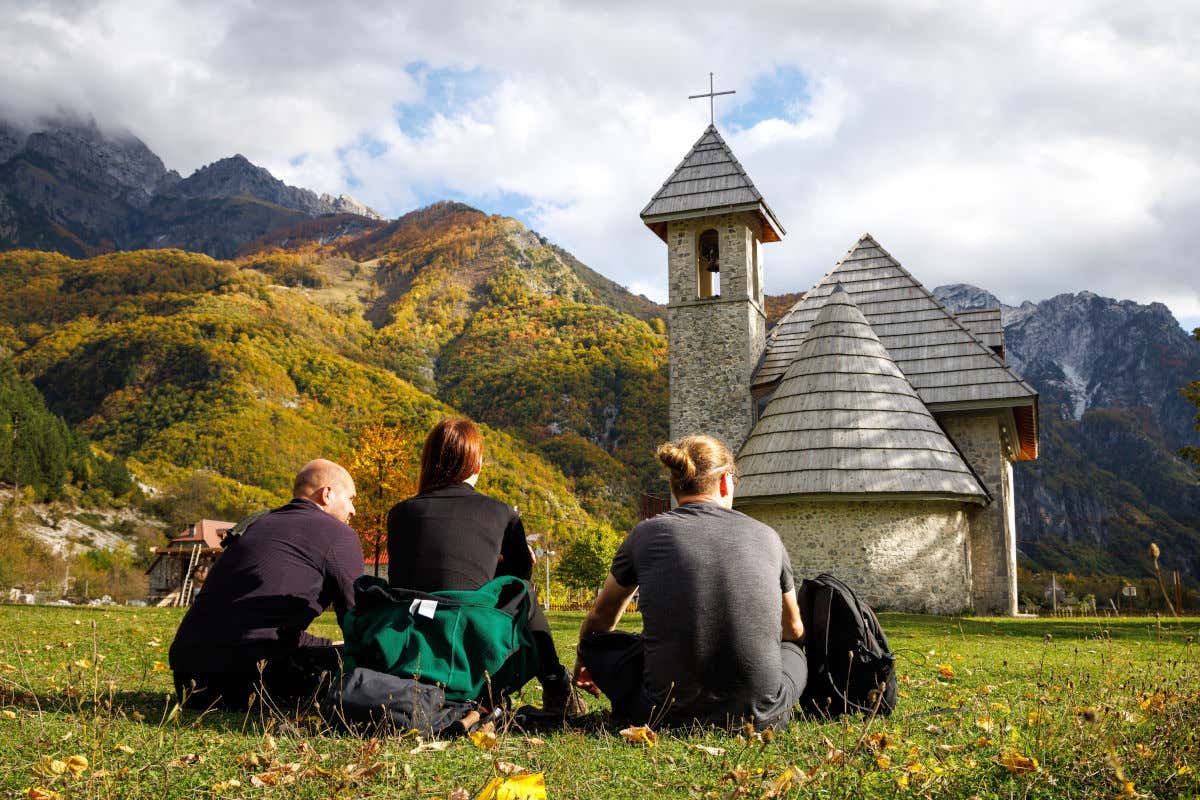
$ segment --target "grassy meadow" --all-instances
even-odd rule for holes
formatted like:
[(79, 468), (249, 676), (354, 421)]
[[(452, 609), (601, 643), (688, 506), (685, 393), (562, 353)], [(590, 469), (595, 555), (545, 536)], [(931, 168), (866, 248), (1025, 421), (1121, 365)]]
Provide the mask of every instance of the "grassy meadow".
[[(1038, 620), (960, 619), (884, 614), (881, 619), (899, 656), (900, 707), (891, 719), (799, 720), (774, 737), (705, 730), (661, 732), (655, 745), (629, 743), (604, 717), (601, 702), (590, 701), (595, 712), (574, 730), (549, 735), (502, 729), (494, 742), (461, 740), (431, 745), (408, 735), (369, 739), (332, 731), (315, 719), (280, 719), (254, 712), (201, 714), (174, 709), (166, 654), (181, 611), (172, 609), (103, 609), (0, 606), (0, 794), (7, 797), (122, 798), (290, 797), (475, 798), (494, 775), (518, 766), (543, 775), (548, 798), (969, 797), (1200, 797), (1200, 697), (1199, 620), (1111, 619)], [(569, 660), (581, 614), (564, 612), (550, 615), (562, 654)], [(318, 631), (337, 637), (337, 626), (328, 614), (318, 622)], [(540, 703), (534, 682), (521, 700)]]

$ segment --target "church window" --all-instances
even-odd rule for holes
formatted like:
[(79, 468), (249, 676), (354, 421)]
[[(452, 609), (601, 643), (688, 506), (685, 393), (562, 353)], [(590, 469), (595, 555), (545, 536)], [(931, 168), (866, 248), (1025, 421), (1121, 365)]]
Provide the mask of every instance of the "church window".
[(697, 250), (697, 275), (698, 297), (702, 299), (718, 296), (720, 292), (720, 262), (719, 233), (714, 229), (708, 229), (699, 234)]
[(752, 261), (751, 268), (751, 276), (752, 282), (751, 293), (751, 297), (761, 305), (763, 301), (762, 290), (760, 262), (760, 242), (755, 238), (751, 238)]

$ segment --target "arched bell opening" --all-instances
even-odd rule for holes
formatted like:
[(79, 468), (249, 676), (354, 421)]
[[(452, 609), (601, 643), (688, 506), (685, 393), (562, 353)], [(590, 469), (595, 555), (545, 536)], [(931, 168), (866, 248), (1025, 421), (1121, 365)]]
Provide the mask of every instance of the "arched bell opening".
[(710, 228), (699, 234), (697, 245), (697, 276), (698, 298), (702, 299), (720, 296), (720, 256), (719, 235), (716, 230)]

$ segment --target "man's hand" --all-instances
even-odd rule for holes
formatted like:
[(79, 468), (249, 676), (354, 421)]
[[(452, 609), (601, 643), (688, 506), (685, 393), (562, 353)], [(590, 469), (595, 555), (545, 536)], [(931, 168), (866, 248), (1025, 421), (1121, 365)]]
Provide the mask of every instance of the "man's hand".
[(601, 697), (601, 692), (594, 682), (587, 668), (581, 662), (577, 660), (574, 671), (573, 680), (573, 684), (578, 688), (591, 694), (595, 697)]

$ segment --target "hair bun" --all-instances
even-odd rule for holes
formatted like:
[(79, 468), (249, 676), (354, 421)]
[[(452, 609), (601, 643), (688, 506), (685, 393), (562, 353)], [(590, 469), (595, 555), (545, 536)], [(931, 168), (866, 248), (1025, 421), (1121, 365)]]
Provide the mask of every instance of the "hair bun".
[(666, 443), (659, 447), (656, 454), (659, 461), (671, 471), (673, 477), (677, 479), (688, 480), (694, 477), (696, 473), (696, 466), (690, 454), (684, 449), (678, 447), (672, 443)]

